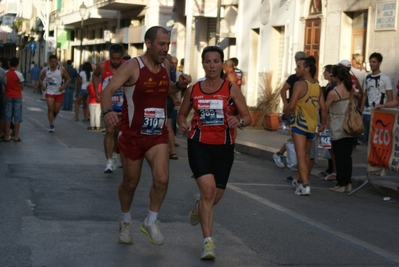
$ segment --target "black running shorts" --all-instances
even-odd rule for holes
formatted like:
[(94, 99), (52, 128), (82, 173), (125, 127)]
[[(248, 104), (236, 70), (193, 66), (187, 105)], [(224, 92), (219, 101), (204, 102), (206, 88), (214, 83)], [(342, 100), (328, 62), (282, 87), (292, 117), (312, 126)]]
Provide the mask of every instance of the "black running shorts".
[(195, 179), (207, 174), (213, 174), (215, 178), (216, 187), (220, 189), (225, 189), (229, 178), (229, 176), (234, 159), (234, 145), (216, 145), (204, 144), (193, 140), (188, 138), (188, 154), (189, 164), (192, 171), (194, 175)]

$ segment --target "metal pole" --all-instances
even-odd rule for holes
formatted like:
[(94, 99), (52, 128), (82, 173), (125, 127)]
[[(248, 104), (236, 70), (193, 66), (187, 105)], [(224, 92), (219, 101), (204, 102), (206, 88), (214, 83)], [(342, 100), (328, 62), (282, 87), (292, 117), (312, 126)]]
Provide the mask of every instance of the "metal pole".
[(80, 36), (81, 34), (80, 38), (81, 36), (80, 41), (80, 54), (79, 67), (79, 69), (82, 63), (82, 56), (83, 50), (82, 46), (83, 40), (83, 16), (81, 19), (81, 29)]
[(221, 0), (218, 0), (217, 5), (217, 20), (216, 24), (215, 45), (218, 46), (220, 45), (220, 31), (221, 11)]
[(46, 0), (46, 13), (45, 18), (46, 22), (45, 29), (45, 37), (46, 35), (45, 42), (45, 46), (44, 61), (45, 63), (48, 59), (47, 60), (48, 54), (48, 46), (49, 28), (49, 23), (50, 25), (49, 17), (50, 9), (49, 0)]
[[(40, 69), (41, 66), (41, 51), (42, 41), (43, 40), (39, 39), (38, 55), (38, 65)], [(39, 37), (40, 39), (40, 36)]]
[(185, 57), (184, 72), (186, 73), (190, 73), (191, 57), (190, 58), (191, 50), (191, 45), (195, 46), (193, 45), (195, 44), (191, 44), (192, 35), (193, 29), (192, 31), (193, 17), (193, 1), (186, 1), (186, 26), (185, 47)]

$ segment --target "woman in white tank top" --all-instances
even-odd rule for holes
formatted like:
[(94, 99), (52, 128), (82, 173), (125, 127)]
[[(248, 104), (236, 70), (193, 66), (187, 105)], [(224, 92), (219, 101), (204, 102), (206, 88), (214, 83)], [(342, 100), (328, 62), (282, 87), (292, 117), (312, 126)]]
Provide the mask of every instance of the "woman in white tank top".
[(90, 62), (85, 62), (82, 67), (82, 71), (79, 74), (78, 81), (81, 85), (81, 89), (78, 96), (75, 101), (74, 103), (74, 107), (75, 115), (71, 120), (72, 121), (78, 121), (80, 103), (84, 104), (83, 105), (83, 113), (84, 117), (83, 121), (88, 121), (89, 115), (89, 113), (87, 105), (87, 96), (89, 95), (89, 91), (87, 89), (90, 84), (91, 84), (92, 70), (92, 66)]

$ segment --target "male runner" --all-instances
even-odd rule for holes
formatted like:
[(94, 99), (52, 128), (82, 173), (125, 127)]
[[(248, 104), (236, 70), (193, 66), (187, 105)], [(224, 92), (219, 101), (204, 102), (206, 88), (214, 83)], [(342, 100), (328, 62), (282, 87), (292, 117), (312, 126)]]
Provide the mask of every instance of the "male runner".
[(43, 70), (39, 79), (40, 86), (45, 93), (45, 96), (47, 103), (48, 108), (47, 115), (50, 126), (49, 132), (52, 133), (54, 132), (54, 120), (57, 114), (59, 113), (64, 96), (65, 89), (68, 85), (70, 83), (71, 79), (68, 73), (64, 67), (58, 65), (58, 60), (56, 55), (50, 55), (49, 59), (48, 66)]
[[(110, 81), (114, 74), (123, 63), (124, 49), (122, 45), (116, 44), (110, 45), (109, 51), (110, 59), (98, 63), (93, 73), (92, 80), (95, 92), (97, 102), (100, 102), (98, 91), (98, 86), (100, 82), (100, 78), (101, 76), (102, 89), (103, 91), (107, 89), (106, 87)], [(104, 173), (112, 173), (116, 168), (116, 163), (117, 157), (116, 150), (117, 145), (118, 125), (110, 127), (106, 124), (106, 130), (103, 144), (106, 158), (106, 163)], [(115, 92), (112, 98), (112, 109), (117, 112), (122, 112), (123, 95), (123, 91), (121, 86)]]
[[(170, 43), (170, 37), (168, 32), (164, 27), (156, 26), (147, 30), (144, 38), (147, 49), (144, 55), (132, 59), (123, 64), (116, 73), (108, 85), (107, 89), (103, 91), (101, 99), (104, 119), (108, 127), (113, 127), (119, 123), (119, 118), (121, 114), (120, 131), (118, 141), (123, 169), (123, 180), (119, 188), (119, 197), (122, 214), (120, 220), (120, 226), (118, 242), (128, 244), (133, 243), (130, 227), (131, 217), (130, 211), (135, 192), (139, 182), (144, 158), (149, 164), (153, 178), (153, 184), (150, 191), (150, 202), (148, 215), (141, 226), (141, 231), (147, 235), (151, 243), (155, 245), (164, 245), (164, 238), (159, 230), (157, 216), (166, 194), (169, 176), (169, 159), (166, 120), (166, 98), (168, 94), (172, 94), (187, 86), (191, 81), (191, 77), (185, 74), (180, 75), (178, 82), (174, 83), (169, 79), (170, 64), (166, 59)], [(115, 112), (112, 108), (112, 95), (120, 86), (124, 86), (124, 100), (122, 114)]]

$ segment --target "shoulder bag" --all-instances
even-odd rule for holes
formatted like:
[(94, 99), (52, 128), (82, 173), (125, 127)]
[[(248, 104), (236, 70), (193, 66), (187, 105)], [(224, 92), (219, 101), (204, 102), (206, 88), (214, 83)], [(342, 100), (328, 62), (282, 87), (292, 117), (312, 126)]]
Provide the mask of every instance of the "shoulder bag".
[(363, 121), (362, 116), (359, 111), (355, 108), (353, 106), (352, 98), (350, 98), (350, 101), (348, 105), (347, 113), (345, 118), (344, 125), (343, 127), (345, 132), (349, 135), (354, 136), (358, 136), (362, 134), (364, 129)]

